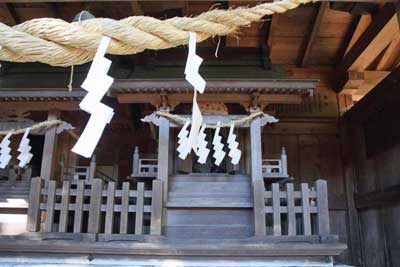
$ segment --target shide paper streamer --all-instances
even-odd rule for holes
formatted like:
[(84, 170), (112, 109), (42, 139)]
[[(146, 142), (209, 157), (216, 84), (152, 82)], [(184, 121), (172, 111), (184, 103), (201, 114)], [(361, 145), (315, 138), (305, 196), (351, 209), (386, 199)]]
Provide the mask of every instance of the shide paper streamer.
[(236, 135), (233, 133), (234, 129), (234, 125), (233, 123), (230, 127), (230, 129), (227, 141), (228, 143), (228, 147), (230, 151), (229, 150), (228, 156), (232, 159), (231, 162), (234, 165), (238, 164), (241, 157), (241, 152), (238, 148), (239, 144), (236, 140)]
[(198, 139), (198, 147), (197, 154), (199, 158), (198, 157), (198, 162), (202, 164), (206, 163), (207, 158), (210, 152), (210, 149), (207, 148), (208, 141), (207, 143), (206, 138), (206, 134), (205, 132), (206, 126), (207, 125), (203, 124), (200, 130), (199, 136)]
[(75, 145), (72, 149), (73, 152), (87, 158), (91, 157), (95, 148), (98, 143), (106, 125), (110, 122), (114, 114), (113, 109), (100, 102), (111, 86), (114, 80), (113, 78), (107, 75), (112, 62), (106, 58), (104, 56), (111, 38), (107, 37), (103, 37), (100, 44), (86, 78), (81, 87), (87, 91), (88, 93), (81, 102), (79, 106), (83, 110), (91, 114), (90, 118), (83, 132)]
[(179, 157), (184, 160), (190, 152), (191, 148), (189, 144), (189, 135), (188, 128), (190, 124), (189, 121), (186, 121), (186, 122), (180, 131), (178, 135), (178, 145), (177, 150), (179, 153)]
[[(219, 135), (220, 129), (219, 127), (215, 129), (215, 131), (212, 143), (214, 152), (213, 155), (214, 160), (215, 158), (215, 163), (218, 167), (219, 166), (224, 158), (226, 153), (223, 150), (224, 145), (223, 145), (222, 141), (222, 137)], [(222, 123), (218, 122), (217, 125), (219, 125)]]
[[(202, 93), (204, 92), (206, 85), (205, 80), (200, 76), (199, 72), (199, 68), (203, 60), (203, 59), (196, 54), (196, 33), (192, 32), (189, 32), (189, 47), (188, 56), (185, 69), (185, 78), (194, 88), (193, 104), (192, 113), (191, 127), (188, 139), (178, 139), (182, 142), (187, 142), (186, 145), (180, 143), (181, 147), (183, 145), (182, 149), (178, 150), (180, 159), (185, 159), (192, 149), (193, 149), (196, 154), (198, 154), (198, 137), (200, 129), (203, 119), (200, 109), (197, 102), (197, 92)], [(186, 131), (187, 124), (181, 131)]]
[(24, 168), (31, 160), (33, 156), (34, 155), (30, 153), (31, 147), (29, 144), (30, 143), (30, 139), (28, 137), (29, 131), (30, 133), (30, 128), (27, 128), (23, 136), (19, 145), (18, 151), (20, 152), (19, 156), (17, 158), (19, 161), (19, 167)]
[(11, 150), (10, 145), (10, 140), (9, 140), (12, 134), (11, 130), (3, 139), (0, 144), (0, 168), (4, 169), (8, 164), (11, 159), (11, 153), (10, 155)]

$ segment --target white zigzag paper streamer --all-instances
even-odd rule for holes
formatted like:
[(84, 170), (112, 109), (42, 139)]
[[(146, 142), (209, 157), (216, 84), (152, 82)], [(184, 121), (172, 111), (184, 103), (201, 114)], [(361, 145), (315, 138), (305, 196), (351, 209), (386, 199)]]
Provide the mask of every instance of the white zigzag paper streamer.
[(198, 138), (198, 147), (197, 154), (199, 158), (198, 157), (198, 162), (202, 164), (204, 164), (205, 163), (210, 152), (210, 149), (207, 148), (208, 143), (206, 140), (206, 136), (205, 132), (206, 126), (207, 125), (203, 124), (200, 130)]
[(186, 158), (189, 153), (191, 149), (189, 142), (189, 131), (187, 130), (189, 126), (189, 121), (186, 121), (184, 125), (180, 131), (178, 135), (178, 145), (177, 150), (179, 153), (179, 159), (180, 157), (183, 161)]
[(104, 56), (111, 38), (107, 37), (103, 37), (92, 63), (87, 76), (81, 87), (87, 91), (88, 93), (81, 102), (79, 106), (83, 110), (91, 114), (90, 118), (83, 132), (75, 145), (72, 149), (72, 151), (87, 158), (91, 157), (96, 146), (100, 139), (105, 127), (111, 120), (114, 114), (113, 109), (100, 102), (111, 86), (114, 80), (113, 78), (107, 75), (112, 62), (106, 58)]
[(9, 140), (12, 134), (12, 132), (8, 132), (6, 136), (3, 139), (0, 144), (0, 168), (2, 168), (2, 169), (6, 167), (11, 159), (11, 153), (10, 155), (11, 149), (9, 146), (11, 142)]
[(33, 156), (34, 155), (30, 153), (31, 147), (29, 144), (30, 140), (28, 137), (29, 131), (30, 133), (30, 128), (27, 128), (25, 131), (23, 136), (19, 145), (18, 151), (20, 152), (19, 156), (16, 158), (20, 161), (19, 163), (19, 167), (24, 168), (31, 160)]
[(238, 164), (241, 157), (241, 152), (238, 148), (239, 144), (236, 140), (236, 135), (233, 133), (234, 129), (234, 124), (231, 124), (229, 133), (227, 141), (228, 143), (228, 147), (230, 151), (229, 150), (228, 156), (232, 159), (231, 161), (233, 165), (234, 165)]
[[(214, 149), (213, 158), (215, 159), (215, 163), (218, 167), (224, 158), (226, 153), (223, 150), (224, 145), (222, 143), (222, 138), (219, 134), (220, 130), (219, 126), (218, 128), (216, 128), (212, 143), (213, 145), (213, 151)], [(220, 125), (220, 122), (218, 122), (217, 125)]]
[(191, 123), (191, 127), (189, 135), (189, 142), (190, 146), (195, 152), (197, 155), (198, 139), (199, 132), (203, 119), (200, 109), (197, 102), (197, 92), (202, 93), (204, 92), (206, 84), (205, 80), (201, 77), (198, 71), (203, 59), (196, 54), (196, 33), (192, 32), (189, 32), (189, 47), (188, 56), (185, 69), (186, 80), (195, 88), (193, 99), (192, 118)]

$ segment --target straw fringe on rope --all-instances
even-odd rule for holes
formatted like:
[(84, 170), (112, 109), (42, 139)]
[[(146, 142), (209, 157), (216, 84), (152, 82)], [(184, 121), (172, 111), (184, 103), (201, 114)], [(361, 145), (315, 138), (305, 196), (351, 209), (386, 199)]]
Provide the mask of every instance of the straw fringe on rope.
[(135, 54), (147, 49), (159, 50), (187, 44), (189, 31), (197, 32), (197, 41), (200, 42), (212, 36), (223, 36), (238, 33), (240, 27), (247, 26), (254, 22), (259, 21), (266, 15), (277, 13), (282, 13), (306, 3), (312, 2), (314, 0), (283, 0), (270, 3), (266, 3), (251, 7), (242, 7), (226, 10), (213, 10), (203, 13), (196, 17), (177, 17), (165, 20), (159, 20), (151, 17), (141, 16), (132, 16), (119, 21), (107, 18), (96, 18), (78, 22), (69, 23), (60, 19), (48, 18), (34, 19), (12, 27), (0, 23), (0, 60), (16, 62), (40, 62), (55, 66), (67, 66), (83, 64), (92, 60), (103, 35), (112, 38), (107, 53), (119, 55)]
[[(217, 128), (229, 128), (232, 124), (236, 126), (239, 125), (243, 124), (246, 122), (251, 120), (264, 114), (261, 110), (258, 112), (252, 113), (252, 114), (243, 118), (235, 120), (231, 120), (230, 122), (222, 124), (216, 125), (206, 125), (206, 128), (216, 129)], [(179, 121), (184, 123), (188, 121), (191, 122), (191, 120), (175, 114), (172, 114), (168, 112), (156, 111), (157, 112), (153, 112), (158, 116), (160, 116), (168, 118), (175, 121)]]

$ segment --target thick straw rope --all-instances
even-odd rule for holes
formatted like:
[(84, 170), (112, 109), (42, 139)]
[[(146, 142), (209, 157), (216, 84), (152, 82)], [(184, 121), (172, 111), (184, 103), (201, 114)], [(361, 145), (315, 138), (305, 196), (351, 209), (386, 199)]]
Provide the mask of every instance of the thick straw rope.
[(24, 133), (27, 128), (29, 128), (32, 130), (34, 130), (39, 129), (44, 127), (48, 127), (61, 124), (63, 122), (60, 120), (53, 120), (49, 121), (44, 121), (33, 125), (29, 127), (13, 130), (0, 131), (0, 136), (5, 135), (6, 135), (11, 131), (12, 133), (12, 135), (16, 135)]
[[(216, 129), (217, 128), (229, 128), (232, 124), (236, 126), (239, 125), (243, 124), (246, 122), (251, 120), (264, 114), (261, 110), (258, 112), (252, 113), (251, 115), (241, 118), (242, 119), (232, 120), (227, 123), (216, 125), (206, 125), (206, 128)], [(165, 117), (175, 121), (178, 121), (183, 123), (188, 122), (186, 121), (190, 122), (192, 121), (188, 118), (183, 117), (179, 115), (169, 113), (169, 112), (156, 111), (155, 114), (159, 116)]]
[(165, 20), (159, 20), (151, 17), (141, 16), (132, 16), (119, 21), (107, 18), (98, 18), (77, 22), (69, 23), (60, 19), (48, 18), (34, 19), (12, 27), (0, 23), (0, 60), (16, 62), (40, 62), (55, 66), (65, 66), (78, 65), (91, 61), (100, 43), (102, 36), (112, 37), (107, 53), (121, 55), (138, 53), (146, 49), (156, 50), (169, 48), (187, 44), (189, 31), (197, 32), (197, 41), (200, 42), (212, 36), (223, 36), (237, 33), (240, 27), (247, 26), (254, 22), (259, 21), (266, 15), (277, 13), (282, 13), (295, 8), (302, 4), (308, 3), (317, 0), (283, 0), (270, 3), (266, 3), (251, 7), (242, 7), (226, 10), (212, 10), (195, 17), (177, 17)]

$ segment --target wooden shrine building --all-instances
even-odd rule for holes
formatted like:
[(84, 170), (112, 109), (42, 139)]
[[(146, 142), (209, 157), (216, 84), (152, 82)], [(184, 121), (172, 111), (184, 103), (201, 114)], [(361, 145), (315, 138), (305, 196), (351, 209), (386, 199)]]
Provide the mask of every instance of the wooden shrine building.
[[(284, 12), (266, 15), (262, 19), (230, 34), (204, 39), (201, 24), (191, 24), (199, 28), (196, 54), (203, 59), (199, 72), (206, 82), (206, 90), (196, 98), (205, 124), (212, 127), (205, 130), (205, 146), (211, 151), (204, 164), (198, 163), (200, 154), (191, 153), (184, 160), (180, 156), (181, 128), (192, 115), (193, 87), (184, 79), (188, 47), (180, 44), (132, 53), (106, 53), (112, 64), (108, 74), (114, 81), (101, 102), (114, 110), (114, 116), (106, 127), (91, 157), (85, 158), (71, 151), (88, 124), (90, 115), (79, 105), (88, 92), (81, 87), (90, 69), (94, 42), (84, 47), (68, 47), (73, 33), (61, 20), (93, 35), (106, 35), (112, 39), (108, 52), (120, 46), (130, 51), (125, 40), (142, 41), (116, 30), (117, 21), (132, 16), (146, 16), (169, 22), (175, 25), (197, 17), (206, 20), (214, 10), (228, 11), (235, 7), (254, 7), (261, 3), (250, 1), (100, 1), (83, 0), (43, 1), (8, 0), (0, 2), (0, 143), (8, 131), (32, 127), (28, 137), (33, 157), (25, 167), (19, 167), (23, 130), (10, 136), (11, 160), (0, 172), (0, 266), (14, 266), (18, 263), (30, 266), (278, 266), (341, 266), (382, 267), (400, 266), (399, 188), (400, 184), (400, 133), (399, 129), (400, 85), (400, 5), (395, 1), (325, 1), (305, 4)], [(228, 140), (232, 133), (227, 126), (219, 131), (226, 154), (219, 165), (213, 157), (215, 124), (233, 124), (241, 156), (239, 164), (233, 164), (228, 154), (232, 147)], [(60, 63), (49, 46), (73, 52), (80, 48), (82, 64)], [(39, 18), (57, 18), (66, 36), (58, 34), (55, 42), (50, 35), (51, 25), (41, 27)], [(27, 34), (34, 36), (31, 47), (40, 42), (48, 47), (28, 49), (26, 55), (18, 55)], [(151, 33), (166, 36), (167, 29), (152, 28)], [(140, 18), (128, 26), (144, 32), (140, 25)], [(100, 18), (110, 18), (104, 26), (95, 25)], [(0, 166), (6, 150), (0, 144)], [(47, 53), (54, 56), (40, 61), (39, 56)], [(219, 15), (214, 24), (230, 19)], [(216, 26), (210, 32), (222, 30)]]

